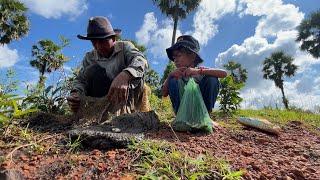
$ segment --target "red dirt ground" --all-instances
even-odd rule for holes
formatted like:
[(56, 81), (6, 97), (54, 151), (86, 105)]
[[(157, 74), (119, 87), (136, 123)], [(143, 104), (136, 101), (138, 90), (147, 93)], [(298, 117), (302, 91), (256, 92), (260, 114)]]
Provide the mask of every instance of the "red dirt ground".
[[(153, 139), (166, 140), (175, 144), (179, 150), (183, 151), (194, 157), (202, 153), (208, 152), (216, 157), (227, 159), (234, 170), (244, 169), (246, 172), (244, 179), (319, 179), (320, 175), (320, 137), (314, 133), (310, 132), (301, 123), (293, 122), (283, 128), (283, 131), (279, 137), (261, 132), (254, 129), (244, 127), (242, 130), (233, 130), (229, 128), (218, 127), (211, 135), (198, 135), (187, 133), (176, 133), (177, 138), (169, 127), (162, 127), (158, 132), (146, 134), (148, 138)], [(125, 149), (106, 150), (81, 150), (76, 153), (68, 153), (64, 135), (60, 134), (52, 138), (40, 142), (42, 149), (37, 151), (31, 146), (19, 149), (13, 154), (12, 161), (6, 160), (1, 163), (1, 169), (9, 170), (19, 172), (27, 179), (121, 179), (125, 180), (134, 179), (134, 175), (130, 174), (132, 163), (136, 156)], [(4, 146), (10, 142), (14, 142), (14, 137), (1, 138), (0, 141), (1, 149), (0, 156), (5, 156), (15, 148)]]
[(244, 175), (244, 179), (311, 179), (318, 180), (320, 177), (320, 137), (309, 131), (299, 122), (292, 122), (283, 128), (283, 131), (279, 137), (260, 132), (254, 129), (246, 128), (240, 131), (233, 131), (229, 129), (221, 128), (217, 129), (214, 133), (207, 136), (196, 136), (191, 134), (181, 133), (176, 133), (179, 140), (170, 131), (170, 129), (163, 129), (155, 134), (151, 134), (150, 137), (158, 139), (164, 139), (172, 142), (181, 150), (186, 152), (190, 155), (195, 157), (201, 153), (207, 152), (217, 157), (227, 159), (235, 170), (244, 169), (248, 172)]

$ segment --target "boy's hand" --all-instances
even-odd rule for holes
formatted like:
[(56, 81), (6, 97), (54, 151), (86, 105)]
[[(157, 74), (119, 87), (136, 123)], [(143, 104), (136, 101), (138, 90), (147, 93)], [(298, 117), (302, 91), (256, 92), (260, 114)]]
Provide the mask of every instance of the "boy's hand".
[(194, 68), (187, 68), (184, 72), (184, 76), (187, 77), (191, 77), (197, 75), (201, 74), (200, 73), (200, 69)]
[(169, 77), (174, 77), (176, 79), (180, 79), (180, 78), (185, 76), (185, 72), (184, 71), (188, 68), (185, 67), (181, 67), (183, 68), (179, 68), (175, 70), (169, 74)]

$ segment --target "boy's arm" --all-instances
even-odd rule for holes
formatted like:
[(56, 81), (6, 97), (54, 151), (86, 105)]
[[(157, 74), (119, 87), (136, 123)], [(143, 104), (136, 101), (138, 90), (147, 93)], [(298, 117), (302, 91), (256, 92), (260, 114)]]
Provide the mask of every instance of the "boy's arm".
[(199, 67), (201, 68), (189, 68), (186, 70), (185, 71), (185, 76), (187, 77), (199, 75), (204, 75), (211, 76), (219, 78), (223, 78), (227, 76), (227, 72), (226, 71), (221, 69), (207, 68)]
[(169, 79), (172, 78), (179, 79), (184, 76), (184, 71), (188, 68), (184, 67), (181, 67), (183, 68), (178, 68), (173, 71), (169, 74), (167, 78), (163, 84), (161, 89), (162, 93), (163, 98), (164, 97), (167, 97), (169, 94)]
[(221, 69), (205, 68), (199, 68), (199, 73), (200, 75), (204, 75), (213, 76), (219, 78), (223, 78), (227, 76), (227, 72), (226, 71)]

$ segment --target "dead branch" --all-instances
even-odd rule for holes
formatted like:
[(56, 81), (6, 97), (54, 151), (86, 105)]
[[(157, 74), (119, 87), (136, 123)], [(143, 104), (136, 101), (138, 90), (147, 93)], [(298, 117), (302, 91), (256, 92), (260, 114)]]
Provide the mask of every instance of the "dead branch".
[(30, 146), (35, 145), (45, 140), (53, 138), (57, 136), (58, 135), (52, 135), (54, 136), (45, 137), (35, 142), (30, 143), (19, 146), (13, 149), (11, 152), (6, 155), (6, 159), (10, 158), (10, 162), (12, 161), (12, 157), (15, 151), (16, 151), (22, 148)]

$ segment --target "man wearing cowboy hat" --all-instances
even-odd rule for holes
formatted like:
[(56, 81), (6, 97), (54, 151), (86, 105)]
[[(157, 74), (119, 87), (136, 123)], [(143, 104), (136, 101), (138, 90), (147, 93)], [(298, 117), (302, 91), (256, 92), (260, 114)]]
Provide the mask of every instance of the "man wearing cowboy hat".
[(72, 90), (70, 95), (67, 99), (72, 111), (77, 112), (80, 105), (80, 95), (95, 97), (100, 97), (107, 96), (109, 103), (122, 109), (125, 109), (127, 113), (133, 112), (137, 110), (142, 97), (142, 93), (144, 81), (143, 79), (145, 71), (148, 65), (145, 57), (131, 42), (125, 41), (115, 41), (116, 34), (113, 29), (111, 24), (107, 18), (98, 16), (90, 18), (89, 21), (86, 36), (78, 35), (77, 38), (84, 40), (90, 40), (94, 48), (91, 52), (87, 52), (82, 62), (82, 66), (78, 75), (74, 81)]
[(164, 83), (162, 87), (162, 95), (166, 97), (169, 95), (174, 110), (177, 114), (180, 105), (179, 86), (179, 81), (187, 82), (189, 77), (193, 77), (199, 85), (204, 102), (208, 111), (211, 112), (216, 100), (217, 96), (219, 92), (219, 83), (218, 78), (223, 78), (227, 76), (226, 71), (219, 69), (200, 67), (197, 66), (204, 61), (199, 54), (200, 47), (198, 41), (193, 37), (189, 35), (184, 35), (177, 38), (177, 42), (172, 46), (166, 50), (169, 59), (174, 62), (177, 69), (170, 73), (168, 77)]

